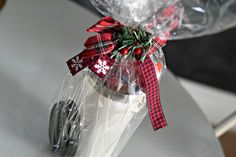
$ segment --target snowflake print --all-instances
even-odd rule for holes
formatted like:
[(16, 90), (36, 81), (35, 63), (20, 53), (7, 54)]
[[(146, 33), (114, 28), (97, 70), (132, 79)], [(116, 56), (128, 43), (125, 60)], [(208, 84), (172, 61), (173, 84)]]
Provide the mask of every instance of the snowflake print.
[(107, 61), (106, 60), (102, 61), (100, 58), (98, 61), (98, 64), (96, 64), (93, 66), (97, 69), (97, 73), (99, 74), (102, 73), (103, 75), (107, 75), (106, 74), (110, 68), (107, 64)]
[(83, 67), (82, 64), (83, 60), (78, 57), (80, 56), (76, 56), (76, 58), (72, 59), (72, 63), (73, 62), (71, 66), (73, 69), (74, 67), (76, 71), (77, 71)]

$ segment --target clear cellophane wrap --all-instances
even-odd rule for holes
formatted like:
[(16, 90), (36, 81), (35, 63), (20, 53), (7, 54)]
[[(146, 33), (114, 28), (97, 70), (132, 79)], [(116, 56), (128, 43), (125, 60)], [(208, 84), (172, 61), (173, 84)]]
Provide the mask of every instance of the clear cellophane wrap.
[[(51, 150), (59, 156), (94, 157), (117, 157), (125, 145), (137, 128), (143, 119), (147, 114), (147, 103), (144, 85), (139, 66), (135, 60), (128, 60), (124, 57), (116, 60), (106, 78), (102, 79), (86, 68), (74, 76), (68, 74), (65, 78), (51, 108), (51, 114), (49, 128)], [(159, 36), (160, 38), (179, 39), (194, 37), (218, 32), (233, 27), (236, 23), (236, 2), (232, 0), (228, 0), (222, 1), (218, 0), (212, 1), (186, 0), (179, 1), (174, 0), (91, 0), (92, 4), (102, 13), (110, 16), (119, 21), (124, 25), (136, 27), (141, 26), (154, 37)], [(164, 55), (160, 47), (155, 54), (149, 55), (155, 67), (156, 75), (159, 81), (166, 67)]]
[[(96, 0), (91, 0), (92, 4), (102, 13), (105, 15), (109, 15), (128, 25), (140, 25), (144, 26), (149, 25), (154, 25), (149, 31), (156, 35), (168, 28), (168, 24), (172, 22), (178, 17), (178, 27), (171, 31), (171, 36), (169, 36), (169, 40), (190, 38), (217, 33), (236, 26), (236, 0), (161, 0)], [(175, 11), (170, 17), (166, 18), (162, 17), (161, 11), (168, 7), (173, 5), (177, 5)]]
[[(143, 119), (147, 113), (146, 97), (144, 89), (144, 85), (139, 67), (136, 61), (131, 61), (124, 59), (115, 62), (111, 70), (107, 76), (108, 79), (102, 79), (89, 70), (84, 70), (73, 77), (70, 73), (65, 77), (58, 95), (57, 95), (52, 107), (49, 131), (52, 151), (57, 153), (60, 156), (92, 157), (117, 157), (120, 152)], [(155, 66), (158, 79), (165, 68), (165, 63), (164, 56), (161, 50), (157, 53), (152, 55), (151, 58)]]

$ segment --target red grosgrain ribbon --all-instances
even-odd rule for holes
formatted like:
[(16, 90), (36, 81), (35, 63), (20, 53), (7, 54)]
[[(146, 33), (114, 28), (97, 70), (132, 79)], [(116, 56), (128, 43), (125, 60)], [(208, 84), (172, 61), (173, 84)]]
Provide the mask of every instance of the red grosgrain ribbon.
[[(66, 62), (73, 76), (83, 69), (87, 67), (94, 72), (101, 78), (105, 77), (110, 70), (115, 60), (111, 58), (111, 53), (118, 48), (116, 47), (120, 45), (118, 43), (120, 39), (114, 36), (115, 33), (121, 32), (121, 28), (124, 27), (121, 23), (115, 20), (108, 16), (106, 16), (99, 21), (94, 25), (86, 31), (92, 32), (96, 32), (100, 34), (88, 38), (84, 45), (85, 45), (86, 49)], [(149, 114), (154, 130), (167, 126), (167, 123), (161, 107), (160, 97), (158, 84), (158, 80), (156, 75), (155, 68), (149, 56), (156, 52), (166, 44), (166, 40), (157, 37), (152, 40), (152, 44), (149, 49), (146, 57), (143, 62), (139, 61), (139, 65), (142, 72), (142, 77), (144, 78), (146, 87), (146, 91), (148, 106)]]

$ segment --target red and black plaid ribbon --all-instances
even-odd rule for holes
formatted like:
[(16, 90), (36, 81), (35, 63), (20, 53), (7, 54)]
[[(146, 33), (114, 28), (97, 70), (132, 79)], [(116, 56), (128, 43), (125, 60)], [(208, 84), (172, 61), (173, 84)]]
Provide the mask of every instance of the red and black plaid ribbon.
[[(85, 45), (86, 49), (74, 57), (67, 61), (67, 64), (73, 76), (80, 71), (86, 67), (87, 67), (97, 74), (99, 77), (103, 78), (110, 70), (114, 62), (114, 59), (111, 59), (111, 52), (116, 48), (118, 39), (114, 39), (113, 36), (114, 32), (119, 31), (123, 25), (119, 22), (115, 20), (108, 16), (106, 16), (99, 21), (94, 25), (87, 30), (90, 32), (98, 32), (100, 35), (93, 36), (88, 38), (84, 45)], [(148, 55), (146, 57), (143, 63), (139, 61), (140, 68), (142, 72), (143, 77), (145, 81), (148, 107), (149, 114), (154, 130), (156, 130), (160, 128), (164, 128), (167, 124), (162, 108), (161, 104), (158, 84), (158, 80), (156, 75), (155, 68), (149, 56), (157, 51), (161, 47), (165, 45), (166, 41), (158, 37), (153, 40), (153, 45), (149, 49)]]
[(103, 78), (109, 71), (114, 62), (114, 59), (111, 59), (109, 55), (114, 49), (117, 44), (117, 41), (113, 39), (113, 33), (114, 31), (122, 26), (119, 22), (115, 20), (108, 16), (106, 16), (100, 20), (94, 25), (88, 29), (86, 30), (89, 32), (97, 32), (100, 34), (88, 38), (84, 44), (84, 46), (87, 48), (80, 53), (69, 60), (68, 59), (67, 64), (73, 76), (86, 67), (88, 67), (100, 77)]
[(146, 58), (143, 63), (140, 63), (140, 67), (142, 72), (146, 87), (146, 91), (148, 106), (149, 116), (151, 120), (154, 130), (158, 130), (159, 128), (163, 128), (168, 125), (167, 124), (165, 117), (163, 113), (162, 107), (161, 105), (159, 89), (158, 80), (156, 75), (155, 68), (149, 56), (146, 56)]

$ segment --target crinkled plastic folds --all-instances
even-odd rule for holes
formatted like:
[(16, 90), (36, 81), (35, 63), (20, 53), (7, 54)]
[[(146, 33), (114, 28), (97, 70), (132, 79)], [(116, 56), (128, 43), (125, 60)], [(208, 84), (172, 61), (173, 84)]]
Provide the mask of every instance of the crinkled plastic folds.
[[(147, 114), (147, 107), (145, 90), (139, 66), (135, 60), (121, 59), (115, 62), (105, 79), (100, 78), (88, 69), (83, 70), (73, 77), (71, 74), (66, 75), (59, 91), (51, 106), (51, 112), (49, 128), (50, 144), (52, 150), (57, 156), (80, 157), (117, 157), (138, 126)], [(92, 4), (102, 13), (110, 16), (124, 24), (135, 27), (141, 25), (154, 36), (167, 37), (170, 39), (180, 39), (194, 37), (218, 32), (233, 27), (236, 23), (236, 1), (230, 0), (181, 0), (183, 1), (174, 0), (91, 0)], [(158, 80), (160, 80), (161, 75), (166, 68), (164, 55), (160, 47), (158, 51), (150, 56), (155, 67)]]
[[(155, 36), (159, 34), (170, 27), (169, 23), (172, 21), (178, 20), (178, 26), (171, 31), (171, 35), (168, 40), (178, 39), (182, 39), (189, 38), (217, 33), (230, 28), (234, 27), (236, 24), (236, 0), (91, 0), (92, 4), (102, 13), (105, 15), (109, 15), (122, 22), (128, 25), (140, 25), (145, 26), (151, 24), (155, 25), (151, 31)], [(176, 6), (174, 13), (169, 17), (160, 19), (161, 14), (164, 9), (174, 5)]]
[[(107, 75), (106, 79), (102, 79), (88, 69), (83, 70), (73, 77), (70, 73), (66, 76), (56, 97), (52, 105), (49, 128), (50, 145), (53, 152), (59, 156), (94, 157), (117, 157), (138, 126), (147, 114), (147, 107), (145, 90), (143, 77), (142, 77), (139, 65), (135, 59), (132, 61), (122, 58), (116, 61)], [(163, 53), (161, 49), (156, 53), (151, 55), (150, 57), (156, 66), (156, 72), (158, 79), (165, 68), (165, 62)]]

